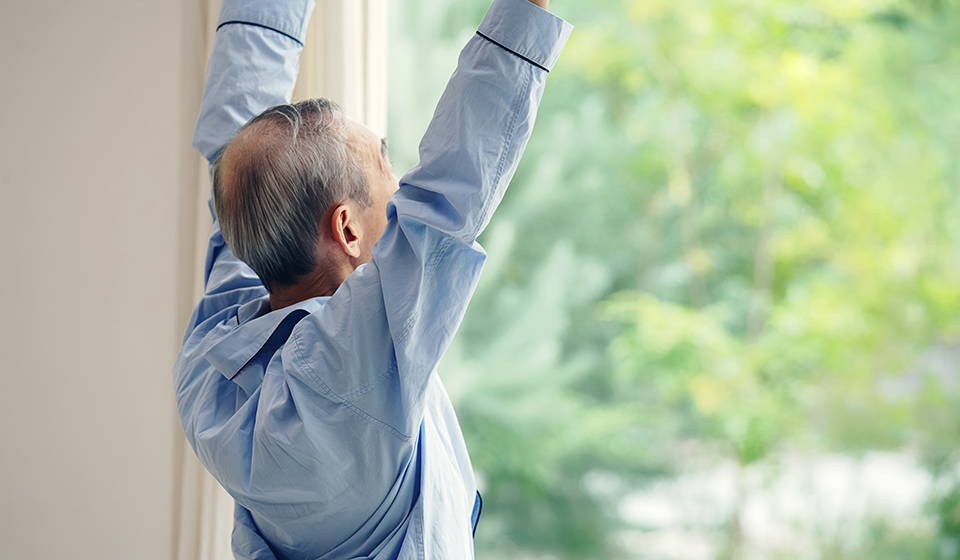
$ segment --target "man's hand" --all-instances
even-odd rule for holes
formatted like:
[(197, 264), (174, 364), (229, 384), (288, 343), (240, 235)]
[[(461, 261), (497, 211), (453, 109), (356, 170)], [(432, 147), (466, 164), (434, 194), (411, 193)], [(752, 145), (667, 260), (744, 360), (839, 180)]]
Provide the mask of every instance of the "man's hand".
[(551, 0), (527, 0), (530, 2), (546, 10), (548, 9), (549, 1)]

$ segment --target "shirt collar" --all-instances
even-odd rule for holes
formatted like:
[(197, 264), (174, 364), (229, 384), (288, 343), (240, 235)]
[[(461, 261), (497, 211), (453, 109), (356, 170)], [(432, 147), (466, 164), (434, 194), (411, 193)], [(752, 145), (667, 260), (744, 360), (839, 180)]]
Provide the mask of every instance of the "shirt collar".
[(288, 318), (296, 322), (319, 309), (328, 297), (313, 298), (270, 312), (269, 294), (238, 307), (236, 316), (227, 321), (226, 327), (232, 329), (204, 353), (204, 358), (227, 378), (232, 380), (237, 374), (264, 346), (273, 334)]

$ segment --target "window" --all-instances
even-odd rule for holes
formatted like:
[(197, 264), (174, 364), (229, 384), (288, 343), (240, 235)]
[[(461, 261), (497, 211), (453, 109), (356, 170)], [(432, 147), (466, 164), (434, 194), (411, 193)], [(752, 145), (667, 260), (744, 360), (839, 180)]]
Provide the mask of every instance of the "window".
[[(960, 54), (951, 26), (960, 15), (956, 5), (901, 2), (677, 2), (670, 0), (558, 2), (550, 7), (577, 27), (549, 79), (533, 136), (508, 193), (480, 241), (489, 254), (484, 275), (440, 373), (455, 403), (475, 469), (484, 481), (484, 509), (477, 536), (477, 558), (855, 558), (956, 556), (958, 546), (960, 383), (960, 178), (956, 167), (958, 82), (951, 61)], [(390, 134), (398, 171), (416, 162), (416, 146), (461, 46), (472, 34), (490, 0), (395, 0), (391, 26)]]

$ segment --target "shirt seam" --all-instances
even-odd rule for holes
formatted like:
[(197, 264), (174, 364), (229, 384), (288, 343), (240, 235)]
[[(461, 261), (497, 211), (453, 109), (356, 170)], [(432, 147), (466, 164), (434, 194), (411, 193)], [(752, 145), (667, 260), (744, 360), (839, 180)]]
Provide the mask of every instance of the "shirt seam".
[[(498, 162), (496, 175), (494, 180), (495, 190), (499, 189), (499, 184), (501, 181), (508, 157), (509, 153), (509, 146), (513, 142), (517, 124), (520, 116), (520, 106), (528, 91), (530, 83), (530, 73), (528, 72), (523, 74), (523, 81), (518, 89), (512, 108), (513, 115), (504, 138), (503, 144), (501, 148), (501, 154)], [(496, 204), (496, 197), (491, 196), (484, 203), (482, 210), (482, 214), (487, 214), (491, 205)], [(471, 232), (474, 239), (479, 235), (479, 231)], [(476, 229), (480, 229), (483, 225), (478, 223)]]
[(375, 379), (366, 385), (355, 390), (349, 393), (344, 394), (343, 397), (346, 400), (360, 397), (368, 393), (378, 386), (392, 374), (398, 370), (396, 363), (394, 361), (394, 364), (381, 374), (377, 375)]
[[(425, 265), (423, 277), (433, 274), (438, 267), (441, 260), (455, 240), (452, 236), (447, 236), (442, 240)], [(415, 323), (420, 319), (420, 310), (415, 308), (410, 317), (406, 320), (395, 338), (395, 345), (401, 343), (411, 332)]]
[(425, 560), (424, 527), (424, 522), (423, 499), (421, 495), (417, 508), (418, 512), (416, 534), (419, 546), (417, 548), (418, 558), (421, 560)]
[[(320, 377), (309, 364), (304, 357), (302, 349), (299, 343), (298, 337), (291, 336), (292, 341), (296, 354), (296, 359), (300, 363), (302, 368), (312, 376), (320, 386), (319, 389), (325, 394), (339, 404), (362, 419), (369, 421), (378, 427), (392, 434), (402, 441), (407, 442), (412, 441), (412, 436), (403, 434), (395, 428), (376, 418), (370, 415), (331, 389)], [(380, 379), (385, 378), (386, 374), (381, 374)]]

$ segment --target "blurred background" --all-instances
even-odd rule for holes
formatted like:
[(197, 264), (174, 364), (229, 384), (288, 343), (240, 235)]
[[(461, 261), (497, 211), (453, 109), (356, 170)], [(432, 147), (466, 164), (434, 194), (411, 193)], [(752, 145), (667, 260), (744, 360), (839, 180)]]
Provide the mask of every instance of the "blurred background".
[[(949, 0), (556, 0), (550, 9), (577, 26), (550, 78), (533, 137), (507, 196), (481, 240), (490, 257), (463, 326), (440, 371), (458, 411), (485, 499), (477, 537), (477, 557), (492, 559), (960, 559), (960, 187), (960, 3)], [(394, 167), (404, 170), (416, 162), (416, 147), (458, 54), (490, 3), (486, 0), (394, 0), (390, 15), (389, 134)]]

